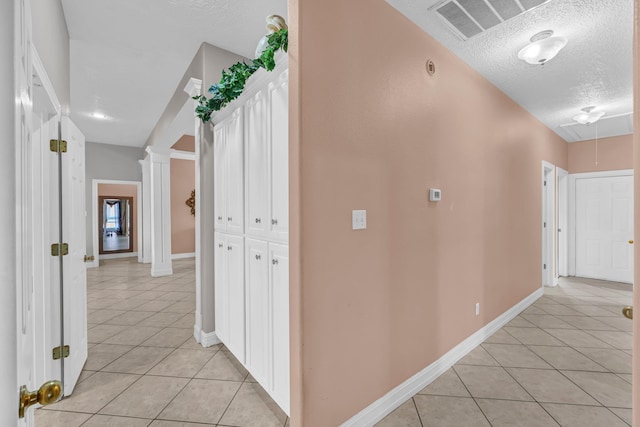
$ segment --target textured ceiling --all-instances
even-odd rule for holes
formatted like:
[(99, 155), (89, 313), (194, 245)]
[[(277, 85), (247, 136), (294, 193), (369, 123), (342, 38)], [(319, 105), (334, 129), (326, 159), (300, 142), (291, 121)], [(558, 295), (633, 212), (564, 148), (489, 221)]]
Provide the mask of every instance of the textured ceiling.
[[(287, 16), (287, 0), (62, 0), (71, 42), (71, 98), (72, 118), (84, 133), (88, 141), (121, 145), (143, 146), (159, 118), (201, 43), (206, 42), (243, 56), (252, 57), (258, 40), (265, 34), (265, 17), (272, 14)], [(94, 111), (105, 114), (109, 120), (99, 120), (91, 116)]]
[[(605, 112), (604, 120), (611, 116), (625, 115), (632, 112), (632, 68), (633, 0), (555, 0), (506, 21), (463, 42), (432, 8), (441, 4), (443, 0), (386, 0), (393, 6), (468, 64), (566, 140), (570, 142), (579, 140), (590, 132), (567, 131), (567, 124), (576, 123), (571, 119), (584, 107), (592, 105)], [(518, 51), (527, 44), (532, 34), (549, 29), (569, 39), (568, 44), (556, 57), (543, 66), (527, 64), (517, 58)], [(602, 129), (606, 132), (599, 132), (599, 137), (611, 136), (631, 133), (625, 121), (613, 121)]]

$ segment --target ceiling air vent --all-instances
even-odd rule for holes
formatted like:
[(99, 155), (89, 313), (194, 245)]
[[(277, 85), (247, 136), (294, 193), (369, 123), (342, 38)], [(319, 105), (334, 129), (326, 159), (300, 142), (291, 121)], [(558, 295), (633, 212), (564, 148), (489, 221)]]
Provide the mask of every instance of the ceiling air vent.
[(550, 1), (551, 0), (446, 0), (430, 8), (430, 10), (435, 10), (444, 21), (462, 40), (466, 40), (489, 29), (505, 21)]
[(599, 136), (601, 139), (605, 134), (607, 137), (614, 136), (633, 134), (633, 113), (627, 113), (625, 114), (610, 116), (605, 116), (595, 123), (589, 125), (581, 124), (574, 122), (560, 125), (558, 134), (569, 142), (581, 141), (595, 139)]

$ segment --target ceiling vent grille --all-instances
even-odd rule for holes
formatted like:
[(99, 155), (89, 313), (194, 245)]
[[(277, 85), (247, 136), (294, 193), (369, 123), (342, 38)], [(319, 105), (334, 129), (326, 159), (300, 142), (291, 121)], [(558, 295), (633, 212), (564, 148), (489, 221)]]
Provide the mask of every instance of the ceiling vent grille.
[(597, 122), (589, 125), (585, 125), (574, 122), (560, 125), (558, 134), (568, 142), (574, 142), (595, 139), (598, 135), (602, 139), (602, 135), (613, 136), (625, 135), (633, 133), (633, 113), (628, 113), (624, 114), (611, 116), (605, 116)]
[(537, 7), (550, 1), (551, 0), (446, 0), (433, 6), (428, 10), (434, 10), (444, 21), (462, 40), (466, 40), (475, 36), (514, 17)]

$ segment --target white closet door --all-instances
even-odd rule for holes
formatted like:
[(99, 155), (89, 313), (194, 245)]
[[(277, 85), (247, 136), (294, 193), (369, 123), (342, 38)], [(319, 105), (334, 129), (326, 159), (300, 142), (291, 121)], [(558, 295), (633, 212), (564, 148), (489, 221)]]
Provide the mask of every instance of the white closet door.
[(226, 148), (228, 157), (227, 170), (227, 231), (240, 234), (244, 231), (244, 212), (243, 208), (244, 204), (244, 147), (243, 108), (239, 107), (232, 115), (228, 121), (227, 126), (227, 131)]
[(271, 203), (271, 232), (274, 239), (284, 242), (288, 242), (289, 214), (289, 178), (288, 173), (289, 169), (288, 158), (289, 147), (288, 142), (288, 117), (289, 113), (288, 104), (288, 70), (281, 74), (276, 82), (269, 85), (270, 94), (271, 124), (271, 186), (272, 190)]
[(258, 240), (246, 239), (246, 306), (247, 314), (246, 319), (247, 323), (246, 328), (247, 332), (246, 367), (260, 384), (268, 390), (271, 386), (270, 376), (271, 355), (270, 351), (271, 347), (271, 295), (269, 283), (269, 254), (267, 242)]
[(633, 283), (633, 247), (629, 242), (633, 237), (633, 176), (621, 176), (615, 177), (576, 179), (576, 276), (630, 283)]
[(240, 362), (244, 364), (245, 360), (245, 300), (244, 267), (244, 237), (233, 235), (226, 236), (227, 242), (227, 250), (228, 270), (227, 281), (229, 289), (228, 301), (229, 323), (229, 332), (227, 341), (225, 343), (227, 346)]
[(267, 236), (270, 221), (268, 208), (269, 192), (269, 142), (267, 130), (268, 115), (267, 106), (267, 90), (262, 90), (255, 94), (247, 103), (245, 117), (245, 143), (246, 150), (245, 154), (247, 203), (246, 204), (246, 234), (258, 237), (263, 237)]
[(290, 406), (290, 386), (289, 381), (290, 375), (289, 344), (290, 340), (289, 329), (289, 261), (288, 246), (276, 244), (269, 244), (270, 258), (270, 280), (272, 288), (273, 350), (273, 395), (274, 399), (288, 415)]
[(214, 126), (214, 205), (215, 229), (223, 231), (226, 230), (227, 219), (226, 202), (227, 175), (226, 142), (226, 123), (222, 122)]
[(228, 243), (221, 233), (215, 233), (214, 241), (215, 247), (214, 263), (215, 297), (215, 328), (216, 334), (220, 340), (226, 343), (228, 341), (229, 331), (228, 293), (227, 268), (228, 268), (227, 255), (227, 251)]

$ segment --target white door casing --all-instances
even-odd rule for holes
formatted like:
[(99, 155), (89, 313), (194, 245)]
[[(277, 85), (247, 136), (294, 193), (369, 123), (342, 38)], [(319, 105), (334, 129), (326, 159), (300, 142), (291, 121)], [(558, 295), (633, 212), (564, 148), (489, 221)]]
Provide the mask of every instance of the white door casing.
[(633, 175), (601, 177), (581, 178), (575, 179), (576, 272), (576, 276), (629, 283), (633, 283), (633, 247), (628, 243), (633, 237)]
[(568, 194), (569, 184), (569, 176), (567, 171), (558, 167), (556, 170), (556, 186), (557, 190), (556, 205), (556, 225), (557, 223), (556, 240), (557, 243), (556, 248), (556, 275), (564, 277), (568, 276), (568, 240), (569, 236), (568, 217), (568, 208), (569, 198)]
[(542, 260), (541, 264), (542, 278), (542, 286), (553, 286), (557, 285), (557, 281), (554, 275), (555, 267), (554, 242), (556, 226), (555, 225), (555, 170), (555, 166), (547, 161), (542, 161), (542, 219), (541, 223), (542, 245)]

